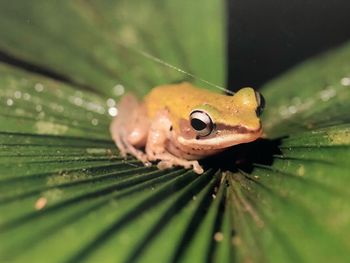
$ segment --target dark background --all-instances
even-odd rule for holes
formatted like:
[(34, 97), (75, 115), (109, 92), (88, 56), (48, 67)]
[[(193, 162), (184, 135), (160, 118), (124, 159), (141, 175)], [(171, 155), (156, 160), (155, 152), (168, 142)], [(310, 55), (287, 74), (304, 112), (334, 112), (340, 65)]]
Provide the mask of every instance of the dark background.
[(227, 28), (228, 32), (228, 88), (235, 91), (243, 86), (251, 86), (257, 89), (264, 83), (305, 59), (339, 45), (350, 38), (350, 0), (243, 0), (227, 0), (229, 20)]
[[(337, 46), (350, 39), (350, 0), (226, 0), (228, 17), (227, 26), (228, 41), (227, 45), (228, 57), (227, 88), (233, 90), (237, 90), (244, 86), (251, 86), (257, 89), (271, 79), (279, 75), (293, 66), (310, 57)], [(0, 51), (0, 60), (19, 67), (55, 78), (64, 81), (68, 81), (65, 77), (49, 70), (15, 58), (9, 54)]]

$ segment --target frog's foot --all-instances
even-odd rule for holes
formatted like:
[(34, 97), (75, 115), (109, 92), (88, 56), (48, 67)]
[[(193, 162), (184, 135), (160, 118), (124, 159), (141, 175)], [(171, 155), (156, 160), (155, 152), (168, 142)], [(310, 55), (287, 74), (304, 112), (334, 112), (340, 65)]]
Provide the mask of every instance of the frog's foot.
[(194, 172), (198, 174), (202, 174), (204, 171), (200, 164), (195, 160), (191, 161), (177, 157), (168, 152), (164, 151), (159, 153), (152, 152), (148, 152), (148, 158), (150, 161), (154, 161), (159, 160), (159, 162), (156, 166), (161, 170), (171, 168), (175, 166), (181, 166), (187, 169), (193, 168)]
[(147, 155), (143, 152), (142, 151), (137, 149), (122, 136), (118, 136), (114, 138), (113, 138), (120, 152), (120, 155), (124, 158), (126, 158), (128, 153), (132, 155), (139, 160), (146, 166), (150, 166), (151, 164), (148, 160)]
[[(126, 157), (126, 153), (128, 153), (132, 155), (139, 160), (146, 166), (151, 166), (151, 164), (148, 160), (147, 155), (142, 151), (137, 149), (130, 143), (124, 138), (126, 137), (121, 137), (122, 143), (125, 151), (124, 154), (125, 153), (124, 157)], [(123, 155), (123, 154), (121, 151), (122, 157)], [(119, 149), (120, 149), (118, 145), (117, 145)]]
[(150, 166), (151, 164), (148, 160), (147, 155), (142, 151), (135, 148), (126, 138), (124, 130), (121, 131), (117, 133), (114, 133), (113, 139), (120, 152), (120, 154), (123, 158), (127, 158), (127, 154), (131, 154), (132, 155), (142, 162), (145, 166)]
[(158, 169), (162, 170), (165, 169), (171, 168), (174, 166), (181, 166), (187, 169), (191, 168), (192, 167), (194, 172), (198, 174), (202, 174), (204, 171), (200, 164), (199, 165), (198, 161), (188, 161), (183, 159), (175, 158), (177, 159), (165, 160), (161, 160), (157, 165)]

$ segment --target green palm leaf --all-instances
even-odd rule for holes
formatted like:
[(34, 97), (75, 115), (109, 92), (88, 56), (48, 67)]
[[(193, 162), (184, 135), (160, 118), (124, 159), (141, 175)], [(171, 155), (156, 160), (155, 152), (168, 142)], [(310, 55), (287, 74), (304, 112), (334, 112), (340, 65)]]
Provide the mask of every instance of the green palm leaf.
[[(195, 262), (345, 262), (348, 257), (350, 229), (349, 183), (350, 133), (349, 113), (350, 81), (350, 44), (306, 62), (265, 86), (262, 91), (268, 103), (263, 121), (267, 139), (236, 147), (224, 154), (204, 162), (207, 171), (201, 176), (179, 168), (159, 172), (155, 167), (145, 167), (133, 158), (122, 159), (109, 136), (108, 128), (116, 101), (124, 90), (142, 95), (155, 85), (174, 82), (190, 78), (180, 72), (159, 63), (150, 55), (218, 84), (222, 84), (224, 79), (223, 3), (206, 0), (199, 4), (188, 1), (49, 1), (0, 1), (0, 51), (5, 62), (0, 64), (0, 257), (1, 262)], [(197, 85), (211, 87), (198, 80)]]

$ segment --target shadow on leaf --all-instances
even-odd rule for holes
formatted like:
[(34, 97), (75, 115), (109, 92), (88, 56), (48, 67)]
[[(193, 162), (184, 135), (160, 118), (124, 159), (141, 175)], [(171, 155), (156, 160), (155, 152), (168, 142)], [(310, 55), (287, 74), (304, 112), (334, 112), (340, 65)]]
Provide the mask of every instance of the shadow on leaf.
[(279, 146), (281, 143), (282, 138), (272, 140), (270, 139), (260, 139), (254, 142), (245, 144), (236, 145), (225, 151), (219, 154), (203, 160), (203, 165), (207, 168), (215, 168), (219, 169), (223, 171), (238, 172), (238, 169), (248, 173), (251, 173), (253, 169), (253, 164), (259, 164), (271, 166), (273, 163), (275, 155), (280, 155), (281, 153)]

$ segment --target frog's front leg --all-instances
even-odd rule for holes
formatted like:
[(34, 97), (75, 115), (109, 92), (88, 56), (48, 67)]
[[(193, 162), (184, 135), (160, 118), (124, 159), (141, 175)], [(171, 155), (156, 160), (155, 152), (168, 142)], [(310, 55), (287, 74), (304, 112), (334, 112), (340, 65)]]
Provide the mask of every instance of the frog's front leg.
[(203, 168), (199, 165), (198, 161), (189, 161), (185, 159), (180, 158), (174, 155), (167, 151), (166, 146), (167, 142), (172, 139), (171, 136), (171, 132), (172, 124), (169, 118), (168, 110), (163, 110), (158, 113), (156, 117), (152, 122), (148, 135), (146, 147), (146, 152), (148, 160), (153, 161), (160, 160), (157, 166), (160, 169), (165, 169), (170, 168), (174, 166), (181, 166), (188, 169), (192, 167), (195, 172), (199, 174), (203, 174)]
[(148, 118), (147, 113), (143, 104), (139, 103), (137, 99), (131, 94), (128, 94), (123, 97), (118, 105), (118, 114), (111, 123), (110, 130), (113, 139), (119, 149), (122, 156), (125, 157), (127, 153), (131, 154), (141, 161), (146, 165), (151, 165), (148, 161), (147, 155), (143, 152), (137, 149), (137, 148), (145, 146), (149, 127), (149, 122)]

